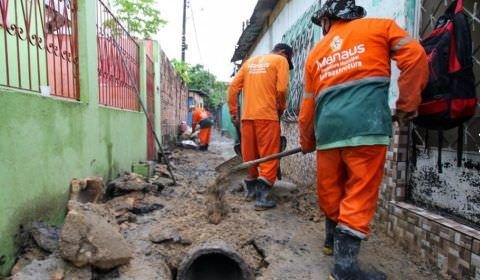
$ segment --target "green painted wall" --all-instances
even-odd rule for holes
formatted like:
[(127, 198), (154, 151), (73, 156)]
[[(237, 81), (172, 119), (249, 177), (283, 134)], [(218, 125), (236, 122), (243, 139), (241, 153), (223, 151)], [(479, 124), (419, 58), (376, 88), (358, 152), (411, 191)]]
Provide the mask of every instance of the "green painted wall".
[[(106, 180), (116, 176), (119, 172), (131, 170), (131, 163), (146, 159), (146, 121), (143, 112), (123, 111), (98, 105), (97, 59), (95, 20), (91, 21), (91, 15), (96, 13), (96, 1), (78, 1), (79, 37), (80, 101), (70, 101), (12, 89), (0, 88), (0, 275), (7, 275), (14, 262), (14, 257), (16, 252), (15, 237), (21, 225), (28, 227), (30, 221), (41, 220), (56, 224), (62, 224), (65, 213), (69, 192), (69, 183), (72, 178), (80, 178), (93, 175), (101, 176)], [(146, 92), (142, 92), (143, 100)]]
[[(16, 87), (28, 90), (39, 91), (40, 85), (47, 85), (47, 79), (46, 66), (46, 39), (43, 34), (43, 27), (36, 22), (40, 22), (41, 16), (40, 8), (35, 4), (31, 14), (31, 22), (28, 30), (31, 36), (37, 36), (42, 40), (41, 49), (34, 45), (33, 39), (29, 44), (27, 29), (23, 16), (20, 0), (17, 4), (17, 14), (15, 14), (15, 1), (8, 1), (8, 25), (17, 24), (19, 29), (23, 30), (21, 36), (11, 35), (2, 28), (0, 28), (0, 65), (2, 65), (2, 71), (0, 71), (0, 84), (5, 85), (9, 84), (12, 87)], [(3, 66), (8, 64), (9, 70), (9, 74), (7, 79), (7, 71), (3, 71)], [(6, 49), (8, 52), (8, 61), (4, 54)], [(42, 72), (37, 70), (42, 68)], [(29, 5), (28, 9), (32, 9)]]
[(94, 106), (85, 103), (65, 101), (26, 93), (21, 93), (10, 90), (0, 89), (0, 103), (3, 107), (0, 111), (0, 188), (0, 222), (0, 256), (6, 255), (10, 262), (0, 267), (0, 274), (7, 274), (14, 252), (13, 236), (18, 232), (19, 225), (24, 225), (33, 220), (44, 219), (49, 222), (60, 223), (64, 214), (69, 191), (69, 181), (75, 177), (80, 178), (93, 175), (102, 176), (106, 179), (116, 176), (120, 171), (130, 170), (130, 163), (145, 159), (146, 151), (146, 128), (144, 114), (137, 112), (132, 112)]
[(228, 105), (225, 103), (224, 103), (221, 108), (221, 122), (219, 125), (221, 129), (225, 129), (234, 139), (238, 139), (237, 133), (236, 130), (231, 121), (230, 113), (229, 112)]

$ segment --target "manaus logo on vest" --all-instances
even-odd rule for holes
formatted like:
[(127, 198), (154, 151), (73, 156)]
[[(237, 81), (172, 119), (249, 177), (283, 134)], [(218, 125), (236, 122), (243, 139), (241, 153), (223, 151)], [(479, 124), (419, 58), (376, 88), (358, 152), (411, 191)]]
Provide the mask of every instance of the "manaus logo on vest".
[[(343, 61), (348, 60), (358, 55), (366, 52), (365, 44), (361, 43), (349, 49), (341, 51), (336, 52), (331, 55), (324, 57), (320, 60), (316, 62), (318, 68), (322, 68), (330, 65), (336, 63), (340, 63)], [(336, 49), (340, 50), (343, 43), (343, 39), (335, 37), (330, 46), (332, 50)]]
[(341, 48), (343, 44), (343, 39), (341, 38), (337, 35), (338, 36), (335, 36), (330, 44), (330, 48), (331, 48), (333, 52), (339, 51)]
[(327, 56), (320, 57), (316, 62), (317, 69), (320, 73), (319, 78), (323, 80), (330, 77), (333, 77), (339, 74), (362, 67), (363, 63), (360, 55), (366, 52), (366, 48), (364, 43), (360, 43), (348, 49), (342, 49), (344, 41), (340, 36), (335, 36), (329, 45), (333, 53)]

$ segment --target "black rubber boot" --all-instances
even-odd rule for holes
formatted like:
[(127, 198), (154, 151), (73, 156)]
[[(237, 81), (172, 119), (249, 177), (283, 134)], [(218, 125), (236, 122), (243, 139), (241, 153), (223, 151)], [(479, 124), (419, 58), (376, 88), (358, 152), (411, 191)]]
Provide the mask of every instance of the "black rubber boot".
[(266, 210), (269, 209), (274, 208), (276, 205), (275, 201), (269, 199), (269, 194), (272, 187), (262, 180), (257, 180), (257, 191), (255, 205), (255, 210), (260, 211)]
[(326, 217), (325, 222), (325, 232), (326, 234), (324, 244), (323, 253), (326, 255), (331, 256), (333, 255), (334, 247), (334, 235), (335, 229), (337, 225), (334, 221)]
[(360, 269), (357, 258), (360, 249), (361, 239), (341, 230), (336, 229), (334, 235), (334, 254), (335, 262), (333, 271), (330, 276), (329, 280), (383, 280), (387, 279), (386, 275), (381, 272), (365, 272)]
[(253, 180), (244, 180), (245, 185), (246, 187), (245, 200), (247, 201), (251, 201), (256, 197), (257, 187), (257, 180), (255, 179), (251, 179)]

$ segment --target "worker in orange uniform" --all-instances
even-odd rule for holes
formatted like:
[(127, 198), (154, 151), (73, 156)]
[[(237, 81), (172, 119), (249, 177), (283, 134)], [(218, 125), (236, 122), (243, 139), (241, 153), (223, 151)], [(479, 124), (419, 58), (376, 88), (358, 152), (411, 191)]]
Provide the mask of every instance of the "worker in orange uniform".
[(311, 17), (314, 23), (321, 26), (324, 37), (309, 53), (305, 66), (304, 94), (299, 116), (300, 142), (303, 153), (317, 150), (317, 189), (319, 206), (326, 216), (326, 235), (324, 253), (334, 254), (335, 260), (334, 268), (330, 276), (330, 280), (359, 279), (386, 279), (385, 273), (377, 272), (365, 272), (360, 270), (357, 261), (361, 241), (367, 238), (370, 232), (369, 224), (373, 217), (377, 204), (379, 189), (382, 180), (387, 147), (392, 133), (392, 118), (388, 100), (388, 93), (391, 71), (391, 59), (395, 60), (401, 73), (398, 80), (399, 94), (394, 117), (402, 124), (415, 116), (417, 108), (421, 100), (421, 92), (426, 85), (428, 77), (427, 57), (422, 47), (391, 19), (373, 19), (363, 18), (366, 14), (365, 8), (355, 5), (355, 0), (327, 0), (321, 8)]
[[(242, 89), (241, 144), (242, 159), (246, 162), (280, 152), (280, 117), (286, 107), (286, 97), (288, 88), (289, 70), (293, 69), (292, 59), (293, 50), (288, 44), (278, 43), (269, 54), (252, 57), (245, 61), (230, 85), (228, 92), (228, 101), (229, 109), (233, 123), (238, 126), (239, 119), (237, 109), (238, 95)], [(264, 210), (275, 207), (276, 203), (268, 196), (276, 180), (279, 163), (277, 159), (248, 168), (249, 175), (245, 181), (246, 189), (246, 200), (255, 199), (255, 210)]]
[(197, 124), (198, 124), (200, 128), (199, 137), (199, 150), (203, 151), (207, 151), (209, 146), (211, 132), (211, 128), (213, 124), (213, 122), (211, 118), (211, 114), (205, 109), (200, 107), (194, 107), (192, 114), (192, 131), (195, 131)]

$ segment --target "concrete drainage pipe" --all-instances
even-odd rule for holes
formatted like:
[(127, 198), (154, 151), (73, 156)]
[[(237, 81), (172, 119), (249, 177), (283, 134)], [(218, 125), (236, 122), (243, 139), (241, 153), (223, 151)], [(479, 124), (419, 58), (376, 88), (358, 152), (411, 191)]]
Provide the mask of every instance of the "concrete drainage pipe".
[(226, 243), (222, 241), (216, 241), (214, 242), (208, 243), (195, 248), (190, 251), (180, 265), (177, 276), (177, 280), (253, 280), (253, 275), (249, 267), (239, 255)]

